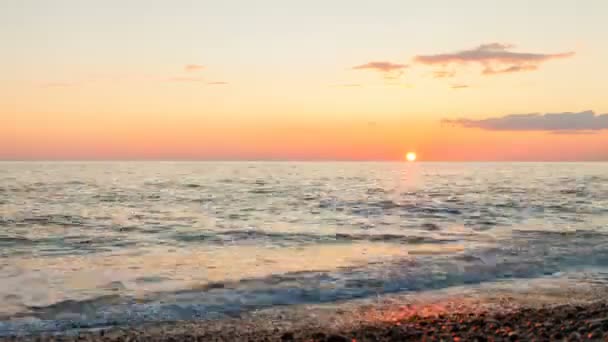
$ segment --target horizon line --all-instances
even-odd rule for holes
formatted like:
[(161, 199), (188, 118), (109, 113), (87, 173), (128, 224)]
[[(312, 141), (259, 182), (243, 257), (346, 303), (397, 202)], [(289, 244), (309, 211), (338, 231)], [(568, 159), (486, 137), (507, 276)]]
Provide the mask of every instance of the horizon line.
[(0, 159), (0, 162), (22, 162), (26, 163), (31, 162), (33, 163), (38, 162), (236, 162), (287, 162), (334, 163), (342, 162), (347, 163), (402, 163), (406, 164), (427, 163), (597, 163), (608, 162), (608, 159), (572, 160), (556, 160), (552, 159), (526, 160), (519, 160), (515, 159), (511, 160), (419, 160), (412, 162), (396, 159), (335, 159), (167, 159), (145, 158), (139, 159), (135, 158), (131, 159)]

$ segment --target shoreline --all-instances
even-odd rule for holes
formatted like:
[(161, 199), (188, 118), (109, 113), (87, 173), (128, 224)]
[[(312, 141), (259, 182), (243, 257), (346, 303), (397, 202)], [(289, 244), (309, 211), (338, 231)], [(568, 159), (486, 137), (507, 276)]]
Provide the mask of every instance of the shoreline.
[(348, 329), (338, 329), (319, 326), (269, 329), (268, 327), (252, 325), (248, 322), (178, 322), (155, 325), (149, 324), (137, 327), (92, 331), (71, 335), (40, 335), (0, 338), (0, 341), (184, 341), (316, 341), (320, 342), (385, 341), (569, 341), (608, 341), (608, 305), (605, 301), (582, 305), (565, 305), (541, 308), (522, 308), (505, 313), (465, 312), (427, 316), (412, 315), (391, 322), (379, 321), (374, 324), (368, 323)]
[(0, 337), (0, 341), (150, 341), (354, 341), (439, 341), (526, 341), (531, 340), (608, 341), (608, 288), (605, 283), (562, 277), (558, 278), (507, 281), (470, 287), (460, 287), (416, 293), (397, 294), (337, 303), (285, 306), (244, 313), (240, 317), (201, 321), (153, 322), (93, 329), (52, 332), (23, 332), (10, 336)]

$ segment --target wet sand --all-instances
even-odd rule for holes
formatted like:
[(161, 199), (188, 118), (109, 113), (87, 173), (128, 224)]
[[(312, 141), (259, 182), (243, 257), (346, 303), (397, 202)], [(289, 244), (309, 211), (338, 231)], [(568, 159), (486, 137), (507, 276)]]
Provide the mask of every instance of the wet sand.
[(608, 290), (605, 284), (591, 282), (587, 283), (566, 278), (511, 282), (480, 286), (473, 288), (457, 288), (419, 293), (384, 296), (380, 298), (319, 305), (304, 305), (255, 311), (239, 317), (208, 321), (168, 322), (107, 328), (85, 331), (66, 331), (59, 333), (9, 337), (1, 340), (59, 341), (284, 341), (527, 341), (608, 341)]

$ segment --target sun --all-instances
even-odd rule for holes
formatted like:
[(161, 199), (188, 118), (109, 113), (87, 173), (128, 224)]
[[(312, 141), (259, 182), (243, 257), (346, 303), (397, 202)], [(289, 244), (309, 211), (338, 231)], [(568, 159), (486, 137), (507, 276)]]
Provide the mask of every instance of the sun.
[(412, 152), (408, 152), (406, 155), (406, 160), (410, 162), (412, 162), (416, 161), (417, 157), (416, 153)]

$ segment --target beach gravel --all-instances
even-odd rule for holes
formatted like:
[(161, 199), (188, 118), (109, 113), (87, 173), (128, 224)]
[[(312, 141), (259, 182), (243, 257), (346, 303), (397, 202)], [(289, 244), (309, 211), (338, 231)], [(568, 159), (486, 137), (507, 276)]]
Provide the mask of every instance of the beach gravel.
[(368, 322), (348, 329), (338, 330), (321, 326), (298, 326), (294, 328), (280, 324), (254, 324), (237, 320), (209, 322), (178, 322), (114, 328), (92, 332), (81, 332), (77, 334), (24, 336), (7, 337), (3, 340), (56, 341), (225, 341), (310, 341), (329, 342), (394, 341), (583, 341), (608, 341), (608, 305), (602, 301), (583, 305), (563, 305), (539, 308), (522, 308), (503, 313), (499, 312), (463, 312), (422, 317), (415, 314), (396, 320), (372, 323)]

